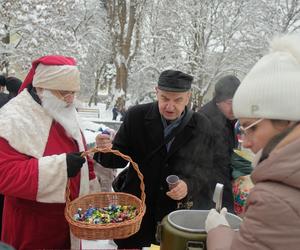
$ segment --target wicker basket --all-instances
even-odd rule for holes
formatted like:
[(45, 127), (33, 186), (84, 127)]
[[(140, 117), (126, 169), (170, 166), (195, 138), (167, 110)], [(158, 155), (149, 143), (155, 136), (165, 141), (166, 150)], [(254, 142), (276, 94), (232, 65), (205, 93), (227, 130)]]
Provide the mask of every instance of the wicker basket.
[[(88, 240), (113, 239), (119, 239), (126, 238), (134, 234), (139, 230), (141, 222), (146, 210), (145, 203), (145, 197), (143, 176), (139, 170), (138, 166), (130, 157), (123, 154), (116, 150), (106, 149), (101, 149), (94, 148), (84, 153), (84, 155), (95, 152), (112, 153), (121, 157), (131, 163), (139, 178), (140, 179), (141, 199), (140, 199), (133, 195), (120, 192), (103, 192), (82, 196), (70, 202), (70, 197), (69, 182), (66, 191), (66, 200), (65, 217), (69, 224), (72, 233), (78, 238)], [(121, 205), (134, 205), (137, 209), (137, 216), (133, 219), (118, 223), (98, 224), (91, 224), (74, 220), (73, 217), (78, 208), (82, 208), (84, 212), (91, 204), (96, 207), (104, 207), (112, 204)]]

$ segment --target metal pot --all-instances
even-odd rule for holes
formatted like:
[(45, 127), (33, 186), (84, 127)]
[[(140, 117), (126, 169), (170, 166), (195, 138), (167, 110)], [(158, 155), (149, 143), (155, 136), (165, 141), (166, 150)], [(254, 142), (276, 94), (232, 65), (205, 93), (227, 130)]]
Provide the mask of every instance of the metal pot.
[[(157, 239), (160, 243), (160, 250), (206, 250), (206, 242), (205, 221), (210, 210), (178, 210), (166, 215), (158, 227), (156, 235)], [(240, 224), (242, 220), (237, 216), (228, 212), (226, 218), (232, 228), (238, 230)]]

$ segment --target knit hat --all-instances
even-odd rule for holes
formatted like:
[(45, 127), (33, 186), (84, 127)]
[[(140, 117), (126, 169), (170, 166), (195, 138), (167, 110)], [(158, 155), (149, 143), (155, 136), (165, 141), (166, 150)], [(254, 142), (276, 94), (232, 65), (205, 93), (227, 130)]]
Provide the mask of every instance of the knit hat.
[(180, 71), (170, 70), (165, 70), (167, 71), (163, 71), (159, 77), (158, 84), (158, 88), (165, 91), (176, 92), (185, 92), (190, 90), (193, 79), (193, 77)]
[(254, 66), (246, 76), (237, 90), (233, 99), (233, 109), (235, 117), (240, 118), (263, 118), (296, 121), (300, 121), (300, 46), (300, 35), (293, 34), (275, 38), (270, 44), (270, 53), (261, 58)]
[(22, 83), (23, 82), (19, 79), (15, 77), (7, 77), (6, 80), (6, 87), (10, 94), (11, 93), (15, 95), (17, 95), (19, 89)]
[(75, 59), (58, 55), (48, 55), (40, 58), (32, 62), (32, 67), (29, 72), (21, 86), (19, 92), (20, 92), (25, 88), (32, 83), (33, 87), (39, 87), (47, 89), (57, 90), (76, 91), (80, 91), (80, 80), (79, 71), (76, 65)]
[(215, 86), (215, 89), (214, 98), (217, 103), (220, 102), (224, 101), (228, 99), (232, 99), (233, 97), (235, 92), (240, 84), (240, 81), (236, 76), (232, 75), (228, 75), (219, 79)]

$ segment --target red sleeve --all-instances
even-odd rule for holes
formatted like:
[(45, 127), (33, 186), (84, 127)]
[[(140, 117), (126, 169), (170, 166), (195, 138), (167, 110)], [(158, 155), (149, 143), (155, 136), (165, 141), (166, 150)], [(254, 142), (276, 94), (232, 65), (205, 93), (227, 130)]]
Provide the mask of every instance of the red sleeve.
[(36, 200), (36, 198), (38, 187), (38, 161), (37, 159), (20, 153), (12, 148), (4, 138), (0, 138), (0, 192), (5, 195), (12, 196), (20, 198), (32, 200)]

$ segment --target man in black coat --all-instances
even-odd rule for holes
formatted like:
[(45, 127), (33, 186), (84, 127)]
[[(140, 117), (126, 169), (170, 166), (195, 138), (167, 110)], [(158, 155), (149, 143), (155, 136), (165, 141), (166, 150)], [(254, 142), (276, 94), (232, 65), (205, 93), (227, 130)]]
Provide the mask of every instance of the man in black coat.
[(205, 114), (211, 122), (213, 128), (214, 140), (216, 142), (215, 149), (216, 151), (214, 155), (214, 164), (215, 168), (222, 171), (221, 175), (216, 174), (221, 178), (217, 181), (224, 184), (223, 204), (230, 212), (234, 212), (232, 187), (231, 182), (232, 178), (231, 177), (231, 158), (233, 151), (233, 149), (237, 147), (237, 140), (234, 131), (234, 127), (236, 120), (234, 117), (232, 109), (232, 99), (234, 94), (240, 83), (239, 79), (233, 75), (228, 75), (219, 79), (215, 86), (215, 90), (213, 99), (201, 108), (199, 112)]
[[(112, 143), (108, 135), (103, 134), (96, 136), (96, 143), (99, 148), (112, 147), (131, 157), (138, 165), (144, 177), (146, 200), (146, 213), (143, 218), (140, 230), (134, 235), (128, 238), (120, 240), (115, 240), (119, 248), (141, 248), (156, 242), (155, 238), (156, 226), (166, 215), (179, 207), (197, 209), (208, 209), (214, 206), (212, 199), (213, 193), (212, 183), (216, 183), (215, 172), (213, 168), (213, 143), (211, 123), (204, 115), (191, 111), (187, 107), (191, 94), (190, 90), (193, 77), (179, 71), (168, 70), (161, 73), (156, 91), (158, 101), (151, 103), (134, 106), (127, 111), (123, 122)], [(122, 191), (140, 197), (140, 183), (134, 169), (130, 166)], [(111, 168), (120, 168), (125, 167), (127, 163), (120, 158), (110, 153), (98, 153), (93, 157), (104, 166)], [(180, 179), (179, 183), (174, 189), (169, 190), (166, 180), (167, 175), (177, 175)], [(164, 144), (164, 140), (172, 133), (177, 133), (168, 143)]]

